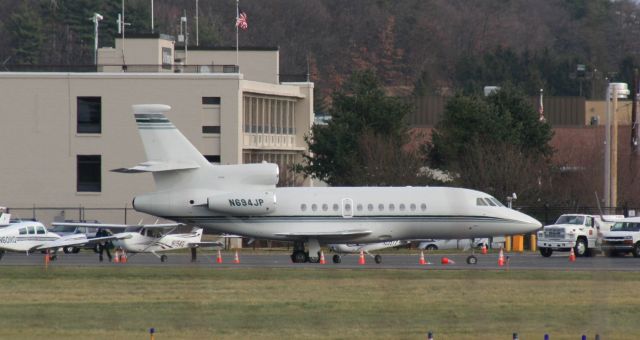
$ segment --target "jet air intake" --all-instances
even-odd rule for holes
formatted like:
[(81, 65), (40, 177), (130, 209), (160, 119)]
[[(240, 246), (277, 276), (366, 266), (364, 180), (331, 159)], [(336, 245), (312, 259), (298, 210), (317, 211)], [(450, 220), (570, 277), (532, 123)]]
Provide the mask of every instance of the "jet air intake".
[(272, 213), (276, 210), (276, 196), (274, 192), (270, 191), (256, 191), (252, 192), (242, 192), (226, 193), (208, 197), (207, 202), (208, 209), (218, 213), (237, 215), (264, 215)]

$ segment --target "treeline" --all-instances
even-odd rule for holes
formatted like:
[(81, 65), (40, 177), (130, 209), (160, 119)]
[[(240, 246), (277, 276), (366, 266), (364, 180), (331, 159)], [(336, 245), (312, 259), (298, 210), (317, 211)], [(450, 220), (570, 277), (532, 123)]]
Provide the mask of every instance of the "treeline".
[[(459, 91), (478, 92), (485, 85), (514, 84), (533, 96), (541, 87), (550, 95), (581, 95), (601, 98), (603, 84), (610, 80), (630, 82), (633, 71), (640, 63), (637, 53), (640, 49), (640, 8), (636, 2), (629, 0), (555, 0), (539, 1), (517, 0), (446, 0), (377, 0), (304, 0), (241, 0), (240, 6), (248, 15), (249, 29), (240, 33), (240, 46), (280, 46), (281, 75), (303, 75), (309, 72), (318, 89), (318, 98), (326, 98), (356, 70), (374, 69), (390, 93), (398, 95), (451, 93)], [(0, 64), (91, 64), (93, 56), (93, 24), (89, 19), (95, 11), (106, 17), (100, 24), (100, 46), (112, 46), (117, 29), (116, 18), (121, 9), (121, 0), (3, 0), (3, 9), (0, 13)], [(203, 1), (199, 2), (199, 41), (201, 46), (233, 46), (235, 42), (235, 0)], [(182, 12), (187, 12), (191, 44), (195, 44), (195, 0), (155, 0), (155, 32), (177, 35)], [(125, 0), (127, 33), (151, 32), (149, 0)], [(586, 65), (579, 71), (577, 65)]]

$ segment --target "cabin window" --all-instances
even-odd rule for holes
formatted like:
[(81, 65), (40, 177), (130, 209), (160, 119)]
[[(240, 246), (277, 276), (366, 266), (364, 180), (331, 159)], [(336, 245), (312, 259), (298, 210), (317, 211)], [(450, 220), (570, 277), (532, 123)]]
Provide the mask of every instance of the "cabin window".
[(362, 211), (363, 209), (363, 205), (361, 204), (357, 204), (357, 211)]
[(345, 212), (346, 211), (351, 211), (351, 208), (352, 210), (350, 203), (349, 205), (348, 203), (344, 205)]
[(37, 234), (44, 234), (46, 233), (44, 227), (40, 226), (38, 226), (36, 230)]
[(394, 211), (395, 209), (395, 205), (393, 204), (389, 204), (389, 211)]
[(300, 208), (302, 211), (306, 211), (307, 207), (307, 205), (305, 204), (301, 204)]
[(487, 206), (487, 203), (481, 198), (477, 198), (477, 206)]
[(413, 204), (413, 202), (410, 206), (411, 211), (415, 211), (416, 209), (416, 204)]
[(405, 205), (404, 204), (400, 204), (399, 207), (400, 211), (405, 211)]
[(379, 204), (378, 206), (378, 210), (380, 211), (384, 211), (384, 204)]
[(333, 204), (333, 211), (338, 211), (339, 209), (339, 205), (337, 204)]
[(23, 235), (27, 234), (27, 232), (26, 228), (20, 228), (19, 230), (19, 234), (22, 235)]
[(373, 211), (374, 207), (373, 204), (368, 204), (367, 208), (369, 212), (370, 211)]
[(424, 203), (421, 204), (421, 209), (422, 211), (426, 211), (427, 207), (428, 206)]
[(328, 205), (327, 204), (323, 204), (322, 206), (322, 210), (325, 211), (329, 210), (328, 209)]
[(317, 204), (312, 204), (311, 208), (313, 212), (317, 211)]
[(35, 234), (35, 228), (33, 226), (29, 226), (27, 227), (28, 233), (29, 234)]

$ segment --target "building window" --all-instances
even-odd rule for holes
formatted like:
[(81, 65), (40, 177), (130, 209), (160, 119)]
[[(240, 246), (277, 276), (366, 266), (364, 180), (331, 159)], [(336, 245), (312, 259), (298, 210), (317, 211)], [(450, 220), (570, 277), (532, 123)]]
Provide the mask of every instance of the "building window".
[(101, 133), (101, 97), (77, 97), (77, 133)]
[(205, 158), (211, 163), (218, 163), (218, 165), (221, 161), (220, 155), (204, 155)]
[(101, 155), (77, 155), (77, 192), (101, 192)]
[(220, 97), (202, 97), (202, 104), (205, 105), (220, 105), (221, 101)]
[(202, 126), (202, 133), (209, 134), (220, 134), (220, 126)]

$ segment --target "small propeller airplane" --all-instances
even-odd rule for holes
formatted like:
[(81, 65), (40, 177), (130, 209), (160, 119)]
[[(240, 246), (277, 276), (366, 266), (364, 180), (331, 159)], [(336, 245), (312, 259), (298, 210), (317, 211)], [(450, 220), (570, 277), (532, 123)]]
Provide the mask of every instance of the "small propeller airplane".
[(77, 223), (61, 222), (59, 223), (53, 223), (54, 226), (77, 226), (91, 228), (100, 228), (120, 231), (114, 234), (113, 244), (116, 249), (120, 248), (129, 253), (150, 253), (156, 256), (164, 263), (167, 259), (167, 255), (157, 253), (168, 251), (188, 248), (192, 250), (192, 260), (195, 260), (195, 249), (205, 247), (223, 247), (223, 243), (219, 242), (205, 242), (201, 241), (203, 230), (202, 228), (195, 227), (188, 233), (173, 233), (177, 228), (184, 225), (179, 223), (159, 224), (133, 225), (113, 224), (91, 223)]
[(379, 264), (382, 262), (382, 256), (378, 254), (374, 255), (370, 253), (372, 252), (383, 249), (405, 245), (410, 243), (409, 241), (401, 240), (394, 241), (390, 241), (374, 243), (362, 244), (349, 243), (343, 244), (329, 244), (328, 246), (330, 250), (336, 253), (332, 259), (334, 263), (341, 263), (341, 255), (346, 254), (356, 254), (362, 251), (366, 254), (373, 257), (375, 262)]
[(37, 251), (45, 251), (49, 252), (53, 251), (52, 260), (56, 260), (56, 254), (58, 249), (71, 246), (80, 246), (114, 240), (118, 238), (115, 236), (110, 236), (94, 238), (87, 238), (86, 234), (75, 234), (63, 236), (48, 230), (42, 223), (33, 221), (26, 221), (22, 222), (17, 222), (0, 229), (0, 260), (6, 251), (31, 253)]

